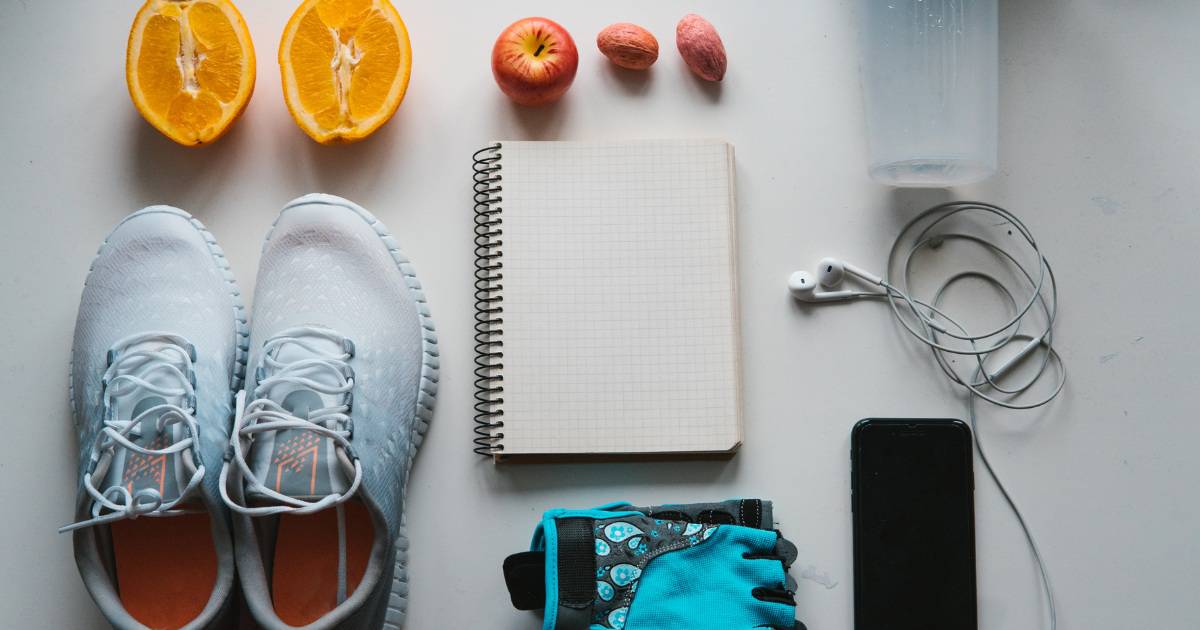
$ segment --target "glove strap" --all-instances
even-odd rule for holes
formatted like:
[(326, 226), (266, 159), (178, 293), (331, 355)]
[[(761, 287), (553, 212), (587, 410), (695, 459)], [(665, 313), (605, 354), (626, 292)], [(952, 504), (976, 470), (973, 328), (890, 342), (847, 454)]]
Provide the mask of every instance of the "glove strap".
[[(510, 555), (504, 562), (505, 581), (514, 607), (520, 610), (537, 610), (546, 607), (548, 589), (552, 589), (557, 596), (550, 599), (557, 602), (554, 611), (547, 610), (546, 615), (555, 614), (554, 630), (587, 630), (591, 623), (596, 587), (595, 541), (592, 518), (572, 517), (554, 520), (556, 550), (548, 556), (546, 552), (532, 551)], [(555, 566), (547, 566), (547, 559)]]
[(692, 504), (644, 507), (621, 506), (627, 509), (640, 512), (653, 518), (709, 525), (736, 525), (759, 529), (769, 530), (774, 529), (774, 520), (771, 502), (755, 499), (742, 499), (713, 503), (696, 503)]
[(557, 519), (557, 547), (558, 601), (556, 630), (587, 630), (591, 623), (596, 586), (595, 541), (593, 530), (593, 519), (580, 517)]
[(503, 563), (503, 569), (505, 580), (513, 606), (519, 611), (532, 611), (544, 608), (546, 592), (545, 585), (545, 551), (529, 551), (508, 556)]

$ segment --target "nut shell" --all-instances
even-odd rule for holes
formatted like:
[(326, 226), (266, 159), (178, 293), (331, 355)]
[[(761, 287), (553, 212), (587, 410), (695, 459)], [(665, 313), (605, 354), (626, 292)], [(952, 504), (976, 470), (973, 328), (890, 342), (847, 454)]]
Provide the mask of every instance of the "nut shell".
[(688, 14), (678, 22), (676, 33), (678, 50), (691, 71), (704, 80), (718, 82), (722, 80), (727, 70), (727, 59), (726, 52), (720, 37), (712, 24), (699, 15)]
[(659, 47), (657, 39), (646, 29), (631, 23), (616, 23), (605, 28), (597, 35), (597, 45), (600, 51), (617, 66), (633, 70), (643, 70), (648, 68), (658, 59)]

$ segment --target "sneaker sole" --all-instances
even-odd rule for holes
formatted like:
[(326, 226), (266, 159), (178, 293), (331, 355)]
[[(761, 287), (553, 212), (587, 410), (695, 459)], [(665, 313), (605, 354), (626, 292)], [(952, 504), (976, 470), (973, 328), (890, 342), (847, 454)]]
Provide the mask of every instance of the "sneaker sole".
[[(169, 206), (158, 205), (144, 208), (129, 215), (112, 228), (101, 244), (89, 267), (85, 283), (85, 288), (97, 261), (107, 245), (113, 233), (125, 223), (139, 216), (156, 213), (170, 214), (185, 219), (199, 233), (206, 243), (210, 254), (222, 275), (233, 303), (236, 345), (232, 372), (230, 405), (232, 410), (233, 398), (243, 385), (248, 355), (249, 331), (244, 304), (229, 263), (214, 237), (201, 222), (185, 211)], [(76, 404), (73, 375), (73, 363), (74, 349), (72, 345), (68, 376), (68, 398), (76, 429), (78, 432), (80, 420), (76, 415)]]
[[(322, 194), (309, 194), (290, 202), (280, 214), (280, 218), (288, 209), (311, 204), (333, 205), (347, 209), (355, 213), (371, 227), (384, 245), (404, 277), (410, 294), (414, 301), (422, 330), (423, 361), (416, 399), (415, 421), (410, 433), (410, 451), (402, 495), (406, 498), (411, 469), (416, 455), (432, 420), (438, 384), (439, 360), (436, 331), (421, 284), (409, 259), (403, 253), (385, 225), (364, 208), (343, 198)], [(406, 514), (402, 513), (397, 539), (394, 544), (396, 556), (392, 581), (383, 628), (387, 630), (398, 630), (403, 627), (406, 615), (409, 586), (407, 570), (407, 553), (409, 546), (406, 528)], [(278, 216), (264, 242), (264, 251), (279, 220)]]

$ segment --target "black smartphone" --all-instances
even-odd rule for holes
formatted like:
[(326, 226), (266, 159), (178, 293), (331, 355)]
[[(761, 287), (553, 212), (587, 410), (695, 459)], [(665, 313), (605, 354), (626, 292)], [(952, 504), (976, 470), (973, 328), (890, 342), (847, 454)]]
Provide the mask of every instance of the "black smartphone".
[(855, 629), (860, 630), (976, 630), (977, 610), (974, 521), (972, 436), (966, 424), (957, 420), (871, 418), (856, 423), (851, 435)]

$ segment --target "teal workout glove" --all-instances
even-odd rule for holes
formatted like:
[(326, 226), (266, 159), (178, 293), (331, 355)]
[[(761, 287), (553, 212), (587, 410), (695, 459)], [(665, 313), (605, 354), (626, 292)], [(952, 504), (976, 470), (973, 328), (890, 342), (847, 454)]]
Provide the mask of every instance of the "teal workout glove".
[(514, 606), (521, 610), (545, 609), (543, 630), (803, 630), (804, 625), (795, 620), (795, 582), (786, 573), (796, 558), (796, 548), (773, 529), (770, 501), (736, 500), (727, 502), (638, 508), (625, 504), (612, 504), (592, 510), (550, 510), (535, 531), (530, 551), (511, 556), (504, 562), (504, 573)]

